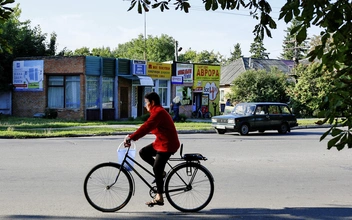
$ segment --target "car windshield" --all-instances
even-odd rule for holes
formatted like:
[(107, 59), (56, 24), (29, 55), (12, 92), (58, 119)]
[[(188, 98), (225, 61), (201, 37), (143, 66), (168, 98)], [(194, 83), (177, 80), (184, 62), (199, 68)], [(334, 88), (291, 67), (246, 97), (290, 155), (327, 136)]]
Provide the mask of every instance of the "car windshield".
[(241, 115), (253, 115), (254, 113), (255, 107), (256, 106), (252, 104), (240, 103), (242, 104), (237, 104), (234, 108), (232, 112), (232, 114)]

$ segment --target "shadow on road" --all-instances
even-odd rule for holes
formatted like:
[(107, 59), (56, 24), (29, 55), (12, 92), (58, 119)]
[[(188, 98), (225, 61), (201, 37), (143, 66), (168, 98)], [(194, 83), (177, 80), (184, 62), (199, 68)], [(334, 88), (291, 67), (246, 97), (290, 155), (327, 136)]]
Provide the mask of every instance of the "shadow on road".
[(119, 212), (108, 214), (104, 217), (89, 217), (57, 216), (35, 215), (12, 215), (4, 216), (4, 219), (11, 219), (15, 220), (20, 219), (95, 219), (110, 220), (118, 218), (121, 219), (178, 219), (247, 219), (296, 219), (308, 219), (333, 220), (352, 219), (352, 207), (338, 208), (340, 207), (293, 207), (295, 208), (271, 209), (252, 208), (242, 209), (214, 209), (207, 211), (202, 211), (198, 213), (167, 212), (125, 212)]
[(285, 134), (279, 134), (278, 132), (272, 131), (265, 131), (264, 133), (252, 132), (251, 132), (247, 135), (242, 135), (242, 136), (238, 133), (234, 132), (225, 134), (228, 135), (239, 136), (243, 137), (252, 136), (303, 136), (318, 135), (322, 135), (326, 132), (324, 131), (308, 131), (294, 130), (290, 132)]

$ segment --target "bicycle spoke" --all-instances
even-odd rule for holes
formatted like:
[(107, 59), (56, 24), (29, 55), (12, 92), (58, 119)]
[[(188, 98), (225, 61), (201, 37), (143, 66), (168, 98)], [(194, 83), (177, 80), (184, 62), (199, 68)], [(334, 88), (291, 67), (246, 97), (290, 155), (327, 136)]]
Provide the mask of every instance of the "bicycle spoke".
[(212, 197), (213, 193), (213, 184), (212, 180), (208, 174), (203, 169), (199, 169), (198, 165), (184, 165), (170, 175), (166, 184), (166, 195), (171, 204), (177, 209), (184, 211), (197, 211), (205, 207), (210, 201)]
[(84, 188), (86, 197), (89, 203), (95, 208), (101, 211), (115, 211), (122, 208), (129, 200), (132, 194), (131, 189), (132, 185), (132, 181), (129, 176), (125, 172), (127, 171), (122, 172), (117, 166), (120, 165), (102, 164), (93, 169), (88, 175), (85, 181)]

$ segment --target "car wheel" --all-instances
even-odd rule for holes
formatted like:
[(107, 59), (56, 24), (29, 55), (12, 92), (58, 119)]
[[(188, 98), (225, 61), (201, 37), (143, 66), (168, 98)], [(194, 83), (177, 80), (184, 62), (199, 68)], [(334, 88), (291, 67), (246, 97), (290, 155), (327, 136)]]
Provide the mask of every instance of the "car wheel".
[(216, 132), (219, 134), (225, 134), (226, 130), (224, 129), (216, 129)]
[(287, 133), (289, 129), (287, 123), (282, 123), (280, 126), (279, 130), (277, 131), (281, 134), (286, 134)]
[(242, 124), (240, 128), (240, 134), (243, 135), (247, 135), (249, 132), (249, 125), (247, 124)]

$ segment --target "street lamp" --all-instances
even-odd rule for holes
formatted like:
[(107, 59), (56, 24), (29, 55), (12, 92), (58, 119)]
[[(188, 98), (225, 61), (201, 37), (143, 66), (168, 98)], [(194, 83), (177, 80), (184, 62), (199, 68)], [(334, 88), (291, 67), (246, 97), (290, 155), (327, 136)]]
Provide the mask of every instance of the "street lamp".
[(182, 47), (178, 48), (178, 41), (175, 40), (175, 61), (178, 61), (178, 52), (182, 51)]

